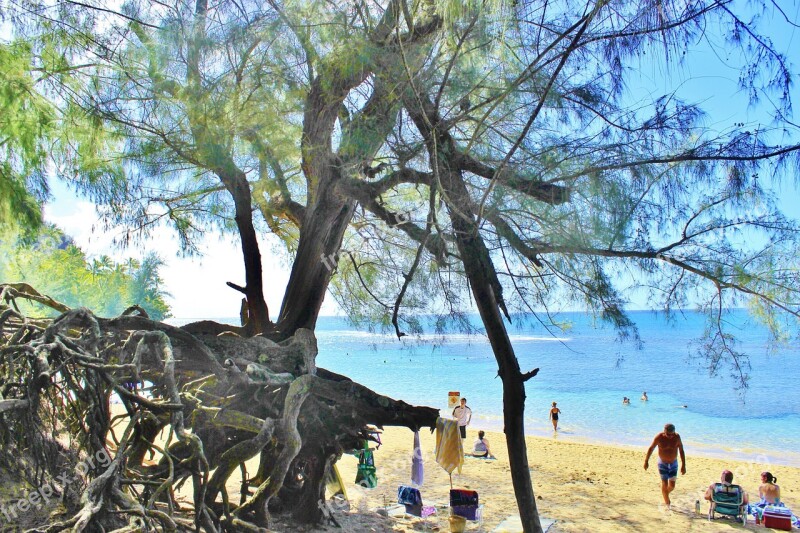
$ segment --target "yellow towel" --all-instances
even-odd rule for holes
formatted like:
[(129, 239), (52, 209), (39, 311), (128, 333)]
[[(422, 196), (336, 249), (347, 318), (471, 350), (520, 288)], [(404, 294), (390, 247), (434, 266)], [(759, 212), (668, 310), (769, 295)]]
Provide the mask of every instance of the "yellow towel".
[(439, 417), (436, 423), (436, 434), (435, 457), (437, 462), (450, 474), (457, 468), (460, 475), (462, 466), (464, 459), (462, 441), (460, 437), (457, 420), (451, 419), (447, 419)]

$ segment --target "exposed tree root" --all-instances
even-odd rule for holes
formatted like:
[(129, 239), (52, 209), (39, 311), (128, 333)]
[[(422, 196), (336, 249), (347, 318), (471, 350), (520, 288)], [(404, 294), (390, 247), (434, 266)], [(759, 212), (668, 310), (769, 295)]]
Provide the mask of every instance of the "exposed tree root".
[[(206, 322), (180, 328), (153, 321), (134, 307), (113, 320), (96, 317), (86, 309), (70, 309), (22, 284), (0, 285), (0, 444), (34, 485), (52, 482), (63, 495), (78, 489), (79, 498), (65, 499), (68, 509), (65, 520), (34, 530), (49, 533), (64, 531), (268, 531), (270, 501), (280, 498), (280, 508), (301, 522), (314, 522), (323, 518), (317, 500), (324, 495), (323, 473), (342, 453), (359, 447), (366, 424), (407, 426), (414, 429), (434, 425), (438, 410), (416, 407), (380, 395), (344, 377), (316, 367), (317, 343), (312, 331), (302, 330), (279, 344), (262, 337), (218, 336), (227, 326)], [(231, 502), (228, 497), (231, 478), (254, 456), (262, 457), (257, 475), (243, 484), (241, 502)], [(54, 319), (31, 319), (19, 311), (18, 298), (49, 306), (62, 314)], [(174, 497), (188, 481), (193, 505), (180, 508)], [(284, 479), (297, 480), (296, 471), (308, 467), (304, 485), (285, 490)], [(112, 417), (111, 398), (121, 403), (124, 414)], [(165, 443), (156, 439), (162, 430), (167, 434)], [(158, 458), (156, 463), (145, 461), (148, 456)]]

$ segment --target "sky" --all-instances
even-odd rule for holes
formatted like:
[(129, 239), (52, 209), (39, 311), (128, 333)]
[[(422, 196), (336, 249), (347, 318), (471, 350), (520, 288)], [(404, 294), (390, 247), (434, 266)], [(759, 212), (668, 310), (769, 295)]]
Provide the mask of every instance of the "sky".
[[(119, 262), (131, 257), (140, 258), (150, 252), (155, 252), (166, 262), (160, 271), (166, 288), (170, 295), (167, 299), (175, 318), (217, 318), (238, 316), (242, 294), (226, 286), (227, 280), (244, 286), (244, 270), (238, 237), (231, 235), (208, 235), (199, 243), (200, 257), (180, 257), (178, 240), (174, 232), (164, 227), (158, 228), (148, 240), (123, 250), (113, 244), (115, 237), (118, 241), (123, 233), (121, 229), (104, 231), (95, 204), (77, 197), (63, 183), (52, 181), (53, 201), (45, 205), (45, 219), (59, 226), (90, 257), (106, 255)], [(272, 249), (278, 243), (274, 237), (261, 235), (260, 246), (264, 265), (265, 295), (272, 319), (277, 317), (289, 275), (289, 267)], [(327, 315), (341, 314), (333, 299), (327, 297), (321, 313)]]
[[(132, 257), (140, 257), (153, 250), (166, 262), (160, 272), (170, 295), (167, 299), (175, 318), (214, 318), (238, 316), (241, 294), (226, 286), (227, 280), (244, 286), (244, 273), (238, 239), (235, 235), (208, 235), (198, 244), (202, 257), (180, 257), (178, 242), (174, 232), (162, 227), (157, 230), (148, 241), (126, 250), (114, 247), (111, 242), (122, 234), (121, 230), (103, 231), (95, 206), (88, 201), (78, 198), (60, 182), (52, 180), (53, 201), (45, 206), (45, 218), (65, 231), (91, 257), (106, 254), (119, 261)], [(681, 97), (693, 102), (703, 97), (702, 104), (708, 113), (705, 126), (723, 131), (738, 122), (766, 122), (764, 108), (752, 108), (737, 86), (739, 71), (734, 57), (724, 57), (701, 44), (692, 49), (681, 66), (663, 69), (664, 57), (644, 56), (637, 74), (628, 79), (628, 88), (632, 101), (666, 94), (677, 87)], [(272, 249), (281, 245), (272, 236), (262, 235), (261, 250), (264, 267), (265, 294), (272, 318), (276, 319), (291, 267)], [(797, 76), (800, 65), (800, 43), (800, 30), (777, 20), (774, 26), (786, 28), (781, 33), (770, 36), (779, 48), (787, 53)], [(789, 215), (800, 219), (800, 179), (796, 177), (781, 184), (777, 189), (783, 208)], [(322, 315), (342, 314), (338, 306), (329, 295), (322, 308)], [(800, 5), (784, 2), (786, 15), (793, 20), (800, 20)], [(800, 94), (796, 85), (793, 90), (794, 102), (800, 102)], [(634, 301), (631, 307), (647, 307)], [(770, 102), (762, 102), (767, 108)]]

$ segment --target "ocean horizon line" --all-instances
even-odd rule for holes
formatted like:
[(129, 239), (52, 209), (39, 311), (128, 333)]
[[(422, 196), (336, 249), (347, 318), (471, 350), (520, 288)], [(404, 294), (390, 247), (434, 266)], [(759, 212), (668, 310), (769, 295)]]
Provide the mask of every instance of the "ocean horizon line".
[[(164, 320), (241, 320), (238, 316), (231, 315), (229, 316), (181, 316), (183, 317), (172, 316)], [(644, 312), (661, 314), (667, 311), (663, 309), (639, 308), (624, 308), (624, 312), (634, 312), (639, 313)], [(585, 314), (590, 315), (593, 313), (584, 309), (576, 309), (572, 310), (562, 310), (555, 313), (548, 313), (554, 316), (565, 314)], [(318, 319), (339, 319), (351, 322), (347, 314), (319, 314)], [(669, 313), (702, 313), (697, 308), (682, 308), (669, 309)], [(747, 311), (747, 307), (725, 307), (724, 311)], [(424, 317), (434, 317), (445, 316), (447, 315), (427, 314), (421, 314), (407, 315), (405, 316)], [(513, 317), (516, 316), (533, 315), (535, 313), (527, 312), (515, 312), (509, 314)], [(479, 316), (478, 311), (472, 311), (464, 314), (467, 316)], [(534, 312), (544, 314), (549, 312), (545, 309)]]

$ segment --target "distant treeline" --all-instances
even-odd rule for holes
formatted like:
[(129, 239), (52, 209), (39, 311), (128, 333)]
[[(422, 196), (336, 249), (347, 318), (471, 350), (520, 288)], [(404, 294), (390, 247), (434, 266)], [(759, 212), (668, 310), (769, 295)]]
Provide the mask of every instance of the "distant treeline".
[[(170, 316), (170, 309), (164, 298), (168, 295), (158, 274), (163, 262), (156, 254), (149, 254), (141, 260), (131, 258), (123, 262), (114, 262), (109, 256), (90, 258), (66, 235), (58, 228), (51, 225), (34, 232), (25, 234), (11, 230), (0, 234), (0, 283), (26, 282), (37, 290), (70, 307), (87, 307), (99, 316), (111, 317), (118, 315), (129, 306), (138, 305), (144, 309), (152, 319), (161, 320)], [(47, 308), (35, 309), (31, 303), (31, 308), (22, 310), (27, 314), (53, 315), (53, 311)]]

